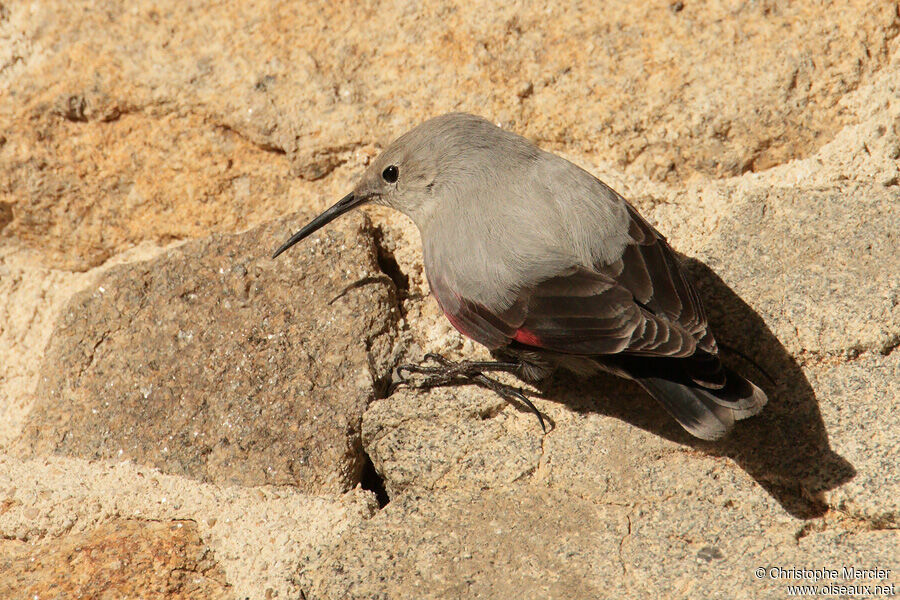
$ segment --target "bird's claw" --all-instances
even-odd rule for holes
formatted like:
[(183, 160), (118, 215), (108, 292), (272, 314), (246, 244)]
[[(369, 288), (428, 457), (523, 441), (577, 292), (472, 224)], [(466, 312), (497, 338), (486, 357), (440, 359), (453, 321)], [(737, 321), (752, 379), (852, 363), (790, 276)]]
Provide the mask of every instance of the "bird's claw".
[[(443, 366), (448, 360), (433, 354), (426, 354), (422, 364), (411, 364), (413, 363), (399, 365), (396, 370), (398, 379), (392, 387), (392, 391), (397, 387), (404, 384), (420, 388), (429, 388), (434, 387), (448, 383), (452, 379), (452, 375), (447, 374), (445, 368), (441, 367), (433, 367), (425, 366), (424, 362), (431, 360), (435, 362), (440, 362)], [(420, 382), (413, 384), (411, 375), (429, 375), (425, 379)]]
[[(425, 389), (447, 385), (462, 379), (489, 389), (509, 402), (520, 402), (528, 407), (537, 417), (544, 434), (547, 430), (543, 416), (533, 403), (519, 389), (487, 377), (483, 372), (489, 370), (514, 372), (519, 368), (515, 363), (465, 361), (455, 362), (435, 353), (426, 353), (421, 364), (400, 364), (396, 369), (398, 381), (393, 383), (390, 389), (390, 394), (400, 385), (407, 385), (421, 389)], [(421, 382), (413, 383), (411, 375), (427, 375)], [(430, 361), (440, 366), (427, 366), (423, 364)]]
[(433, 361), (438, 363), (443, 366), (451, 366), (455, 364), (459, 364), (461, 363), (456, 363), (439, 354), (435, 353), (426, 353), (424, 356), (425, 361)]
[[(481, 371), (477, 369), (478, 363), (473, 363), (466, 361), (454, 362), (440, 355), (433, 353), (426, 353), (422, 363), (418, 364), (407, 363), (397, 367), (397, 373), (401, 383), (409, 383), (411, 374), (429, 375), (419, 387), (431, 387), (448, 383), (455, 377), (462, 377), (468, 379)], [(427, 361), (438, 363), (439, 366), (424, 366)]]

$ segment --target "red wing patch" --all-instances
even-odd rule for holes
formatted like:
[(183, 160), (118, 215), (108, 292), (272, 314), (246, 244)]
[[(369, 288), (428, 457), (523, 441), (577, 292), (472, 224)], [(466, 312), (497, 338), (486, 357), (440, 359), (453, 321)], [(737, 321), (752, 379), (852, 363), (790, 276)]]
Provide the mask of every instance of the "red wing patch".
[(532, 346), (538, 347), (542, 346), (540, 340), (536, 335), (529, 331), (523, 328), (521, 328), (516, 330), (516, 333), (513, 339), (521, 343)]

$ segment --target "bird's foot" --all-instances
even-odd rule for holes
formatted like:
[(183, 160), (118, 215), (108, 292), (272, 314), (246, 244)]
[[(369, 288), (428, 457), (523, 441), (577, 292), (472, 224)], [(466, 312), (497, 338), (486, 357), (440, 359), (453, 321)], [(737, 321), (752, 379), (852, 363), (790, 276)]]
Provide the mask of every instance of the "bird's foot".
[[(402, 383), (408, 383), (411, 378), (403, 373), (424, 375), (428, 376), (416, 386), (424, 388), (443, 386), (457, 379), (471, 379), (476, 375), (491, 371), (516, 372), (520, 364), (513, 362), (489, 361), (463, 361), (455, 362), (435, 353), (429, 353), (424, 356), (423, 362), (418, 364), (404, 364), (397, 367), (397, 373)], [(428, 362), (436, 363), (436, 366), (426, 366)]]
[[(463, 382), (468, 382), (490, 389), (510, 403), (520, 402), (528, 407), (537, 417), (543, 431), (547, 431), (543, 416), (532, 402), (518, 389), (486, 376), (484, 372), (503, 372), (516, 373), (520, 368), (519, 363), (495, 361), (463, 361), (455, 362), (437, 354), (428, 353), (421, 364), (404, 364), (397, 367), (398, 381), (392, 386), (391, 390), (402, 384), (422, 389), (437, 387)], [(413, 381), (411, 375), (426, 375), (424, 379), (418, 382)], [(426, 365), (427, 362), (438, 363), (433, 366)]]

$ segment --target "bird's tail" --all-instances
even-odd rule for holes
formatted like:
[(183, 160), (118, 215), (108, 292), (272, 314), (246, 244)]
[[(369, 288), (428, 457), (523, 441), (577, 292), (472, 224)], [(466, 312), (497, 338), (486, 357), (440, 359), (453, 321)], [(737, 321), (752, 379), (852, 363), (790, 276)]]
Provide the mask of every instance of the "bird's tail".
[(646, 375), (633, 377), (641, 386), (663, 405), (668, 412), (692, 435), (705, 440), (716, 440), (728, 433), (735, 421), (747, 418), (759, 413), (767, 402), (767, 396), (761, 389), (729, 368), (721, 366), (726, 381), (723, 386), (710, 387), (694, 381), (676, 381), (658, 376)]

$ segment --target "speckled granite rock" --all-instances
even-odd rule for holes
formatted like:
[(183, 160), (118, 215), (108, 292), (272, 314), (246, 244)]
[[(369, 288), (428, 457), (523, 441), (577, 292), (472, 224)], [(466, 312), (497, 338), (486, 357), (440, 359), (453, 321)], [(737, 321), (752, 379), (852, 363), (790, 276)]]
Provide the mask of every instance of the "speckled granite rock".
[[(156, 519), (160, 530), (185, 518), (196, 524), (196, 548), (210, 548), (234, 598), (571, 597), (786, 598), (791, 580), (755, 577), (756, 568), (860, 566), (898, 571), (898, 322), (896, 213), (900, 197), (900, 17), (894, 0), (855, 0), (843, 3), (715, 0), (536, 5), (242, 2), (68, 3), (53, 0), (0, 4), (0, 447), (17, 438), (16, 457), (0, 456), (0, 562), (27, 546), (56, 557), (74, 537)], [(773, 384), (733, 352), (725, 358), (767, 387), (771, 404), (720, 445), (693, 441), (636, 387), (612, 378), (556, 378), (534, 400), (555, 427), (544, 437), (534, 418), (481, 390), (398, 391), (371, 404), (389, 364), (388, 341), (404, 361), (433, 350), (455, 358), (484, 357), (484, 351), (455, 332), (428, 296), (415, 227), (389, 210), (369, 209), (376, 227), (346, 219), (271, 265), (265, 257), (301, 219), (234, 238), (218, 237), (162, 251), (170, 243), (244, 231), (301, 207), (306, 216), (337, 200), (386, 141), (430, 116), (451, 110), (478, 112), (571, 158), (629, 197), (690, 261), (720, 339), (751, 356), (776, 379)], [(383, 332), (371, 319), (396, 307), (396, 328)], [(377, 514), (374, 494), (351, 487), (359, 480), (391, 501)], [(125, 457), (190, 477), (174, 476), (118, 460)], [(72, 391), (63, 405), (47, 396), (52, 390)], [(381, 269), (400, 287), (395, 304)], [(104, 459), (97, 461), (51, 455), (55, 451)]]
[[(357, 489), (339, 496), (306, 495), (289, 486), (240, 487), (207, 484), (123, 462), (94, 462), (62, 457), (22, 460), (0, 453), (0, 556), (0, 561), (17, 561), (35, 549), (44, 547), (49, 553), (75, 540), (89, 541), (107, 522), (159, 522), (159, 532), (178, 522), (190, 521), (200, 539), (185, 548), (209, 547), (212, 560), (223, 572), (232, 598), (297, 598), (302, 592), (293, 580), (303, 555), (315, 548), (332, 546), (348, 527), (371, 517), (378, 507), (370, 493)], [(71, 568), (68, 559), (58, 566), (47, 560), (45, 573), (53, 573), (58, 568)], [(137, 580), (143, 574), (134, 571), (130, 575)]]
[(506, 401), (493, 394), (469, 393), (450, 388), (441, 388), (428, 393), (406, 389), (394, 393), (388, 400), (375, 402), (365, 415), (363, 423), (363, 443), (377, 470), (384, 477), (387, 493), (391, 496), (423, 490), (486, 487), (517, 480), (533, 472), (540, 458), (542, 442), (538, 422), (533, 416), (508, 410)]
[(794, 354), (843, 354), (870, 351), (884, 353), (900, 341), (900, 264), (900, 235), (895, 228), (900, 219), (900, 186), (850, 184), (821, 189), (800, 188), (763, 190), (756, 194), (736, 194), (729, 210), (698, 255), (743, 297), (752, 299), (762, 319), (773, 326), (774, 334)]
[(368, 527), (355, 529), (334, 548), (324, 553), (314, 552), (308, 559), (310, 566), (300, 571), (300, 581), (310, 599), (331, 598), (458, 598), (462, 597), (515, 598), (598, 598), (604, 582), (619, 579), (623, 571), (616, 549), (628, 531), (627, 506), (601, 506), (558, 491), (532, 489), (524, 484), (492, 490), (487, 493), (468, 490), (425, 497), (408, 493), (389, 505)]
[(12, 218), (4, 232), (42, 253), (49, 264), (85, 270), (140, 240), (165, 241), (251, 225), (288, 210), (287, 189), (323, 190), (331, 184), (287, 183), (287, 169), (314, 183), (343, 165), (359, 168), (359, 154), (433, 115), (459, 109), (482, 113), (554, 148), (613, 163), (631, 173), (674, 182), (697, 176), (729, 176), (763, 169), (811, 154), (853, 118), (840, 99), (872, 78), (889, 60), (889, 44), (900, 29), (900, 20), (893, 0), (855, 0), (839, 9), (815, 1), (742, 3), (732, 0), (597, 4), (560, 3), (545, 7), (489, 3), (359, 6), (354, 4), (260, 0), (221, 5), (169, 0), (152, 3), (79, 5), (56, 1), (9, 4), (1, 20), (0, 120), (8, 124), (0, 152), (0, 202), (11, 206)]
[(66, 535), (34, 545), (24, 543), (0, 542), (0, 596), (7, 598), (35, 598), (51, 600), (63, 600), (67, 598), (120, 598), (137, 597), (148, 600), (175, 599), (184, 600), (195, 599), (212, 600), (229, 598), (231, 594), (222, 571), (216, 563), (212, 552), (204, 546), (197, 533), (195, 524), (189, 521), (165, 522), (112, 520), (89, 532)]
[(376, 381), (386, 376), (391, 349), (393, 283), (378, 270), (374, 248), (363, 217), (357, 215), (311, 240), (302, 250), (273, 262), (270, 253), (302, 219), (283, 220), (239, 235), (217, 236), (181, 246), (153, 260), (117, 267), (74, 299), (65, 310), (47, 350), (33, 410), (14, 448), (24, 457), (51, 453), (88, 458), (126, 459), (202, 480), (248, 485), (289, 484), (308, 491), (346, 491), (359, 481), (363, 464), (359, 438), (361, 414), (374, 392)]
[[(799, 523), (777, 517), (777, 505), (749, 506), (708, 503), (691, 495), (689, 490), (675, 490), (666, 498), (637, 505), (598, 501), (564, 489), (520, 482), (491, 489), (404, 495), (376, 517), (348, 531), (334, 548), (312, 553), (299, 578), (309, 600), (364, 598), (591, 598), (638, 597), (750, 599), (788, 596), (787, 585), (809, 582), (768, 576), (770, 568), (800, 566), (841, 569), (845, 566), (891, 569), (896, 563), (900, 531), (865, 531), (834, 522), (835, 531), (797, 533)], [(863, 582), (867, 584), (898, 585), (895, 568), (891, 575)], [(839, 576), (836, 583), (847, 585), (861, 581)], [(721, 481), (726, 492), (733, 490), (734, 481)], [(759, 568), (765, 569), (764, 577), (756, 577)]]
[(900, 387), (900, 354), (896, 350), (886, 357), (870, 352), (844, 363), (815, 365), (809, 369), (811, 382), (821, 399), (820, 405), (833, 447), (853, 465), (857, 472), (856, 476), (845, 483), (826, 492), (824, 497), (829, 506), (871, 522), (874, 526), (900, 529), (900, 477), (896, 458), (900, 452)]

